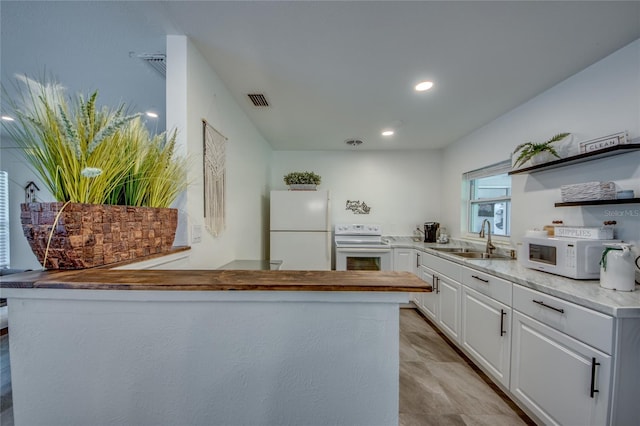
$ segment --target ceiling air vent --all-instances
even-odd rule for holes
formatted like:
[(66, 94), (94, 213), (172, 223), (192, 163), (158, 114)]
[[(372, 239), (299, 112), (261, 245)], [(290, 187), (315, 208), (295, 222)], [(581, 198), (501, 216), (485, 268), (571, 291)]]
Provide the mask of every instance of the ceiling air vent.
[(355, 147), (360, 145), (364, 142), (362, 140), (356, 139), (349, 139), (345, 141), (346, 144)]
[(259, 107), (267, 107), (270, 105), (269, 104), (266, 98), (263, 94), (248, 94), (249, 99), (250, 99), (254, 106)]
[(164, 77), (166, 77), (166, 55), (159, 53), (149, 53), (135, 54), (135, 52), (130, 52), (130, 57), (134, 56), (143, 61), (147, 64), (157, 72)]

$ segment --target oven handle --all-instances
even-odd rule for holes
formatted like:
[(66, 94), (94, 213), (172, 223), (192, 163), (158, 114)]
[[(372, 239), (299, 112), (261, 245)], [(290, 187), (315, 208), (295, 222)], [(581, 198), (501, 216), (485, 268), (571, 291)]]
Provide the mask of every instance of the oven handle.
[(356, 248), (345, 247), (341, 248), (336, 248), (336, 252), (342, 253), (345, 252), (353, 253), (357, 254), (362, 253), (388, 253), (392, 250), (389, 248)]

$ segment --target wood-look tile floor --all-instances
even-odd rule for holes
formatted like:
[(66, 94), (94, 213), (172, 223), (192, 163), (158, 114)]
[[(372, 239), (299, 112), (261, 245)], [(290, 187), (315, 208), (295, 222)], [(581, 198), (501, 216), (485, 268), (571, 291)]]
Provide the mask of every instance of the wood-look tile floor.
[(536, 425), (533, 421), (528, 417), (475, 367), (463, 355), (453, 348), (429, 322), (414, 309), (400, 309), (400, 385), (399, 422), (400, 426), (437, 426), (461, 425), (472, 426), (489, 425), (493, 426)]

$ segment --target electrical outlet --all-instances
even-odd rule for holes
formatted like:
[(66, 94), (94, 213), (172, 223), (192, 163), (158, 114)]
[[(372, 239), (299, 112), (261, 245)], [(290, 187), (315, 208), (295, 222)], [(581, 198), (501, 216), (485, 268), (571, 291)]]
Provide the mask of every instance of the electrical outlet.
[(202, 239), (202, 226), (200, 225), (192, 225), (191, 240), (192, 244), (196, 243), (200, 243)]

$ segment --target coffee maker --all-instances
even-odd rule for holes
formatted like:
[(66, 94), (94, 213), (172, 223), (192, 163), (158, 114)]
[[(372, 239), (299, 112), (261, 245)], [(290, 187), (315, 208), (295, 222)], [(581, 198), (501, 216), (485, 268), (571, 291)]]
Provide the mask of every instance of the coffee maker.
[(424, 242), (436, 242), (437, 240), (437, 232), (439, 227), (439, 223), (437, 222), (427, 222), (425, 223), (424, 224)]

